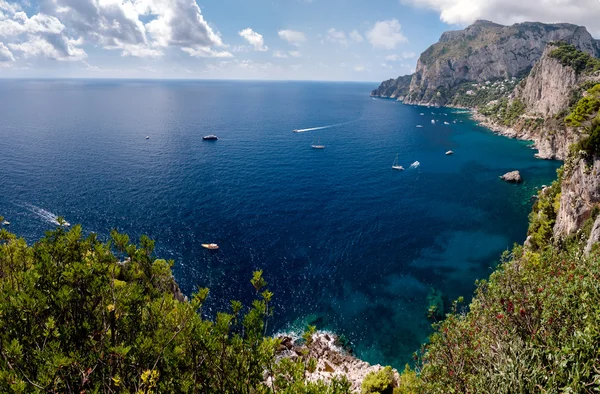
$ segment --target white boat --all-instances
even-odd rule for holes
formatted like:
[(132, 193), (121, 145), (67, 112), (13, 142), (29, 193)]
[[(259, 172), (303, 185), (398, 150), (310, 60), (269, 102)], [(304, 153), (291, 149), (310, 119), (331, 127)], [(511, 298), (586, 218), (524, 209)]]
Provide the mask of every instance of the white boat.
[(71, 225), (69, 222), (65, 221), (63, 223), (64, 228), (65, 227), (70, 227)]
[(297, 129), (293, 130), (294, 133), (301, 133), (301, 131)]
[(211, 135), (213, 134), (205, 136), (201, 139), (206, 140), (218, 140), (218, 137), (215, 135)]
[(403, 167), (399, 165), (398, 160), (398, 154), (395, 159), (394, 163), (392, 167), (392, 169), (400, 171), (404, 171), (404, 169)]
[(446, 152), (446, 155), (452, 155), (455, 153), (451, 150), (450, 150)]
[(5, 220), (1, 223), (6, 226), (10, 225), (10, 222)]
[(148, 140), (149, 138), (150, 140), (150, 136), (149, 136), (144, 137)]
[(219, 248), (219, 246), (218, 245), (214, 243), (209, 243), (211, 244), (201, 244), (202, 247), (209, 250), (218, 250)]
[(415, 126), (418, 128), (422, 128), (424, 126), (420, 125)]
[(410, 168), (415, 169), (419, 167), (420, 167), (420, 162), (418, 161), (416, 161), (412, 164), (411, 164)]
[(424, 113), (420, 113), (420, 116), (424, 116), (425, 114)]
[(434, 124), (437, 122), (435, 120), (431, 120), (431, 123)]
[(313, 140), (313, 143), (311, 144), (311, 148), (316, 149), (325, 149), (325, 146), (320, 143), (320, 139), (318, 139), (316, 144)]
[(444, 123), (445, 125), (449, 125), (451, 123), (445, 122)]

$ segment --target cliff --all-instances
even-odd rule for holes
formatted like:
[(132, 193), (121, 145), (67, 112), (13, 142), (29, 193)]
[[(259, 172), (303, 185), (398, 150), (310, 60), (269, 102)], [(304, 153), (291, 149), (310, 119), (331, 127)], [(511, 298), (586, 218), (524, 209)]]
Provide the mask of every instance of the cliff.
[[(565, 160), (569, 154), (569, 147), (580, 140), (582, 136), (581, 130), (565, 123), (564, 119), (568, 113), (570, 108), (583, 93), (584, 87), (600, 80), (600, 75), (596, 72), (591, 73), (579, 72), (571, 66), (563, 63), (555, 56), (558, 46), (551, 44), (544, 51), (541, 58), (535, 65), (527, 77), (506, 97), (481, 106), (474, 117), (484, 125), (499, 133), (508, 137), (534, 141), (535, 145), (538, 150), (537, 157), (544, 159), (554, 159)], [(520, 109), (509, 114), (508, 112), (516, 107)]]
[[(481, 83), (503, 79), (521, 78), (527, 75), (536, 62), (541, 58), (547, 43), (555, 41), (562, 41), (572, 44), (583, 51), (594, 56), (600, 54), (600, 46), (584, 27), (568, 24), (549, 24), (529, 22), (506, 26), (486, 21), (478, 21), (464, 30), (445, 32), (438, 42), (427, 49), (419, 58), (415, 73), (412, 77), (408, 92), (403, 101), (408, 104), (461, 105), (454, 102), (460, 87), (466, 83)], [(394, 90), (393, 84), (388, 80), (387, 90)]]
[(412, 78), (412, 74), (410, 75), (402, 76), (396, 79), (392, 79), (385, 81), (376, 89), (372, 91), (371, 96), (375, 97), (390, 98), (396, 98), (402, 100), (408, 94)]

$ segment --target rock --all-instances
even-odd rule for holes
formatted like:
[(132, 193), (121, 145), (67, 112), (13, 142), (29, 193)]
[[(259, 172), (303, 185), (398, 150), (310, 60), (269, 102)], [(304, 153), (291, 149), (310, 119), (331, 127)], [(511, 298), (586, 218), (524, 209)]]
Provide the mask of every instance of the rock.
[(519, 171), (512, 171), (500, 177), (503, 180), (510, 183), (520, 183), (522, 182), (522, 178)]
[(600, 215), (595, 221), (589, 238), (586, 246), (584, 252), (587, 257), (590, 254), (592, 250), (594, 245), (600, 242)]
[(521, 23), (510, 26), (505, 26), (486, 21), (478, 21), (463, 30), (446, 32), (441, 37), (438, 43), (434, 44), (421, 55), (417, 63), (416, 71), (411, 80), (409, 91), (404, 100), (408, 104), (423, 104), (444, 105), (452, 102), (455, 92), (454, 88), (465, 82), (485, 83), (489, 81), (519, 76), (529, 71), (541, 57), (547, 43), (555, 41), (564, 41), (574, 45), (583, 51), (596, 56), (600, 53), (599, 45), (584, 27), (568, 24), (548, 24), (532, 22)]
[[(334, 377), (345, 375), (351, 384), (351, 392), (356, 393), (360, 393), (363, 379), (369, 372), (377, 372), (384, 368), (380, 365), (371, 365), (351, 355), (343, 348), (337, 345), (346, 342), (335, 335), (328, 333), (318, 332), (313, 335), (311, 343), (307, 346), (293, 340), (289, 337), (281, 337), (282, 345), (278, 353), (278, 357), (286, 357), (292, 359), (305, 358), (305, 357), (317, 359), (317, 367), (314, 373), (307, 373), (307, 381), (315, 381), (322, 380), (328, 382)], [(399, 374), (397, 370), (394, 370), (395, 380), (399, 382)], [(286, 347), (292, 341), (293, 345), (290, 349)]]
[(396, 79), (392, 79), (382, 82), (380, 86), (375, 90), (371, 92), (371, 96), (375, 97), (390, 98), (398, 98), (398, 101), (402, 99), (408, 94), (410, 85), (412, 78), (412, 74), (410, 75), (402, 76)]

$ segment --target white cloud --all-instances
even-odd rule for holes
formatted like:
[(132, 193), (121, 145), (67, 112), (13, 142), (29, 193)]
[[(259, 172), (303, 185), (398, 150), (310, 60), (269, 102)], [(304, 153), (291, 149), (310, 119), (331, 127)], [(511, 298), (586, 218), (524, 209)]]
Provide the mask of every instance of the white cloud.
[(432, 9), (440, 13), (440, 19), (446, 23), (464, 25), (471, 23), (478, 19), (487, 19), (498, 23), (511, 24), (526, 21), (536, 21), (552, 23), (563, 22), (569, 22), (589, 27), (595, 33), (600, 35), (600, 28), (598, 22), (600, 18), (600, 3), (596, 0), (469, 0), (399, 0), (405, 4), (410, 4)]
[(345, 33), (343, 31), (339, 31), (334, 28), (330, 28), (327, 32), (327, 36), (326, 37), (327, 41), (345, 46), (348, 46), (348, 40)]
[(273, 53), (273, 57), (278, 58), (288, 58), (288, 55), (285, 53), (281, 51), (276, 51)]
[(291, 30), (280, 30), (278, 33), (279, 37), (284, 40), (291, 44), (299, 47), (300, 46), (305, 42), (306, 42), (306, 35), (302, 32)]
[(0, 35), (7, 44), (3, 44), (4, 52), (9, 51), (14, 61), (14, 53), (20, 54), (23, 58), (42, 57), (55, 60), (81, 60), (88, 56), (80, 46), (83, 44), (83, 39), (72, 39), (65, 33), (66, 29), (65, 25), (56, 17), (40, 13), (30, 17), (17, 6), (9, 4), (4, 1), (0, 0), (0, 8), (3, 12), (0, 21)]
[(386, 63), (382, 63), (381, 66), (383, 68), (390, 69), (394, 68), (392, 66)]
[(396, 48), (399, 43), (407, 42), (407, 38), (401, 33), (401, 26), (397, 19), (391, 19), (393, 20), (381, 21), (376, 22), (372, 29), (366, 34), (369, 41), (374, 48), (391, 50)]
[(353, 68), (353, 70), (356, 72), (363, 72), (367, 69), (365, 67), (361, 65), (358, 65)]
[(231, 53), (226, 51), (219, 51), (204, 47), (200, 47), (196, 49), (187, 47), (181, 49), (187, 53), (191, 56), (199, 58), (230, 58), (234, 56)]
[(11, 62), (15, 61), (15, 59), (12, 53), (4, 44), (5, 43), (0, 42), (0, 62)]
[(219, 51), (214, 48), (225, 47), (219, 34), (212, 29), (204, 18), (195, 0), (43, 0), (41, 9), (46, 13), (57, 17), (68, 29), (107, 49), (121, 50), (123, 56), (154, 57), (162, 56), (164, 50), (170, 47), (178, 48), (193, 56), (226, 56), (224, 51)]
[(389, 55), (385, 57), (385, 60), (390, 61), (397, 61), (409, 59), (412, 59), (416, 57), (416, 54), (413, 52), (404, 52), (400, 55), (396, 54)]
[(288, 52), (291, 57), (299, 58), (303, 56), (302, 55), (299, 51), (290, 51)]
[(264, 40), (262, 35), (254, 31), (250, 28), (247, 28), (237, 33), (242, 37), (257, 51), (267, 51), (268, 47), (264, 45)]
[(356, 30), (353, 30), (349, 35), (352, 40), (357, 43), (360, 43), (364, 41), (364, 39), (362, 35)]

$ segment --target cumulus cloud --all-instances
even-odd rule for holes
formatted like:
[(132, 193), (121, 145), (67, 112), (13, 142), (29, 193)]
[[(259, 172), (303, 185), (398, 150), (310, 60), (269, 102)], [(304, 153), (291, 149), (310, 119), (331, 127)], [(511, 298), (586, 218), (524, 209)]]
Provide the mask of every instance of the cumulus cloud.
[(302, 57), (302, 54), (298, 51), (288, 51), (289, 55), (293, 57), (298, 58)]
[(6, 47), (4, 43), (0, 42), (0, 62), (11, 62), (15, 61), (15, 59), (11, 51)]
[(364, 39), (362, 35), (356, 30), (353, 30), (349, 35), (352, 40), (357, 43), (360, 43), (364, 41)]
[(55, 16), (71, 30), (106, 49), (122, 50), (122, 56), (153, 57), (161, 56), (164, 50), (170, 47), (179, 48), (192, 56), (213, 57), (233, 56), (228, 52), (214, 49), (225, 46), (219, 34), (214, 31), (204, 18), (195, 0), (42, 0), (41, 9), (47, 14)]
[(394, 54), (386, 56), (385, 55), (385, 60), (390, 61), (398, 61), (403, 60), (412, 59), (416, 57), (416, 53), (412, 52), (403, 52), (402, 54), (398, 55), (399, 54)]
[(407, 42), (407, 38), (401, 33), (401, 26), (398, 20), (392, 19), (393, 20), (380, 21), (376, 22), (372, 29), (367, 32), (367, 38), (374, 48), (391, 50), (396, 48), (399, 43)]
[(327, 32), (327, 36), (326, 37), (327, 41), (345, 46), (348, 46), (348, 40), (345, 33), (343, 31), (339, 31), (334, 28), (330, 28)]
[(66, 33), (66, 27), (60, 20), (53, 16), (40, 13), (30, 17), (16, 5), (0, 0), (0, 10), (2, 14), (0, 21), (0, 36), (5, 42), (3, 52), (9, 51), (14, 62), (14, 52), (25, 58), (40, 57), (56, 60), (81, 60), (88, 56), (80, 46), (84, 43), (82, 39), (72, 39)]
[(363, 72), (367, 69), (365, 67), (361, 65), (356, 65), (358, 66), (353, 67), (353, 70), (356, 72)]
[(302, 32), (291, 30), (280, 30), (278, 33), (279, 37), (284, 40), (291, 44), (299, 47), (300, 46), (307, 41), (306, 36), (303, 32)]
[(568, 22), (586, 26), (596, 34), (600, 34), (600, 28), (598, 22), (600, 15), (600, 3), (596, 0), (529, 0), (525, 1), (519, 0), (399, 0), (403, 3), (432, 9), (440, 13), (440, 19), (446, 23), (464, 25), (471, 23), (478, 19), (488, 19), (498, 23), (510, 24), (524, 21), (557, 22)]
[(278, 58), (288, 58), (288, 56), (287, 54), (283, 52), (278, 50), (273, 53), (273, 57)]
[(267, 51), (268, 47), (264, 45), (264, 40), (262, 35), (254, 31), (250, 28), (247, 28), (237, 33), (244, 39), (257, 51)]

